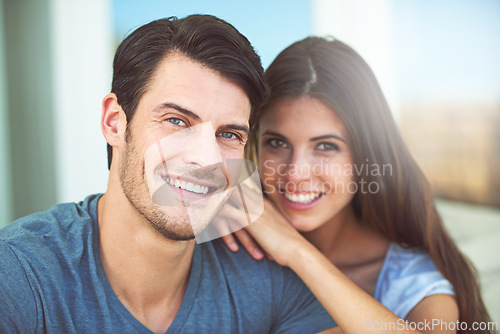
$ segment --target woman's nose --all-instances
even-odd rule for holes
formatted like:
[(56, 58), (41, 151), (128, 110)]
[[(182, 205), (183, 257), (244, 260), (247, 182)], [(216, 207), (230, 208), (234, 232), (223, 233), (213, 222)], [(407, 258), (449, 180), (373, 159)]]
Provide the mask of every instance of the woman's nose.
[(289, 164), (286, 169), (286, 176), (289, 182), (299, 182), (304, 181), (310, 179), (312, 174), (311, 171), (311, 163), (307, 156), (306, 152), (293, 152), (290, 158)]

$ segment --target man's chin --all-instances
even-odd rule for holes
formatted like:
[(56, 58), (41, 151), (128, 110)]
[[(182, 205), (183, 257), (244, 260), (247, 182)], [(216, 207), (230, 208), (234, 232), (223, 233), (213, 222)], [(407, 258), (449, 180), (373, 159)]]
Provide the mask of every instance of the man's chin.
[(170, 240), (177, 241), (187, 241), (194, 240), (195, 238), (194, 234), (191, 233), (190, 235), (184, 234), (173, 234), (169, 233), (171, 234), (164, 235), (164, 237)]
[(207, 229), (227, 199), (229, 192), (225, 191), (214, 195), (208, 202), (187, 202), (180, 206), (161, 206), (156, 204), (156, 214), (154, 219), (148, 219), (151, 226), (155, 229), (157, 233), (170, 240), (179, 241), (186, 241), (193, 240)]
[(159, 226), (155, 224), (151, 224), (155, 231), (162, 236), (167, 239), (175, 241), (189, 241), (195, 239), (195, 236), (193, 230), (189, 227), (190, 228), (181, 229), (177, 229), (175, 230), (166, 228), (163, 226)]

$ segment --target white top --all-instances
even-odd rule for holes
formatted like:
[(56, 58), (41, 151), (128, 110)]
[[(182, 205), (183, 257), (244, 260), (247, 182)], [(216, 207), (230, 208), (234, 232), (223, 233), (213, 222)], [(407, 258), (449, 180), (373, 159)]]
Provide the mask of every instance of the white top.
[(405, 319), (409, 312), (425, 297), (436, 294), (442, 294), (455, 295), (452, 287), (449, 281), (444, 278), (436, 268), (429, 254), (425, 252), (411, 249), (406, 249), (395, 243), (391, 243), (387, 252), (375, 289), (374, 298), (380, 302), (399, 317)]

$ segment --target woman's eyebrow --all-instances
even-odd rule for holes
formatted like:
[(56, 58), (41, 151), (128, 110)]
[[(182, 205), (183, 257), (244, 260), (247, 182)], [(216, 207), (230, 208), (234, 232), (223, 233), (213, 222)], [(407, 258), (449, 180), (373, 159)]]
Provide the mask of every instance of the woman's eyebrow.
[(326, 134), (328, 135), (324, 135), (316, 137), (311, 138), (310, 141), (314, 141), (328, 139), (337, 139), (345, 143), (347, 142), (341, 137), (337, 135), (331, 134)]
[(283, 135), (279, 133), (271, 131), (266, 131), (262, 134), (265, 135), (270, 135), (280, 137), (284, 139), (285, 139), (287, 138)]
[[(346, 143), (346, 140), (339, 136), (334, 134), (326, 134), (328, 135), (324, 135), (311, 138), (310, 141), (315, 141), (327, 139), (336, 139)], [(283, 135), (279, 133), (271, 131), (266, 131), (262, 134), (265, 135), (271, 135), (283, 138), (284, 139), (286, 139), (287, 138)]]

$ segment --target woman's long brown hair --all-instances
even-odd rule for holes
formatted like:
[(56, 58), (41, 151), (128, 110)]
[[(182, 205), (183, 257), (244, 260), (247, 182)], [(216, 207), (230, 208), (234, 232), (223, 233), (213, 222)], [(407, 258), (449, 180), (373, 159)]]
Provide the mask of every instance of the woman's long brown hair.
[(460, 251), (444, 227), (433, 201), (431, 189), (425, 177), (406, 147), (395, 123), (386, 100), (374, 75), (367, 63), (351, 48), (340, 41), (314, 37), (309, 37), (293, 44), (281, 52), (266, 71), (265, 76), (270, 89), (270, 97), (266, 105), (258, 111), (252, 121), (253, 127), (246, 153), (246, 158), (256, 160), (258, 151), (256, 136), (259, 118), (269, 105), (279, 100), (298, 97), (306, 95), (318, 99), (335, 111), (345, 124), (348, 134), (348, 141), (355, 166), (379, 166), (381, 172), (384, 166), (389, 173), (364, 173), (356, 176), (357, 183), (378, 184), (377, 191), (358, 191), (353, 198), (353, 205), (360, 220), (381, 232), (390, 240), (407, 247), (423, 250), (429, 253), (436, 267), (453, 286), (459, 310), (459, 321), (467, 323), (470, 328), (474, 322), (489, 322), (490, 318), (482, 300), (476, 271), (471, 263)]

